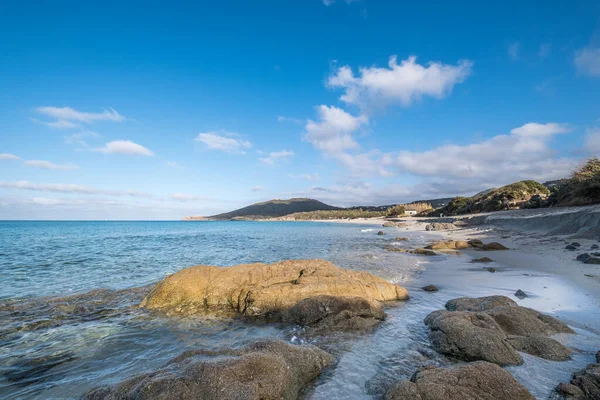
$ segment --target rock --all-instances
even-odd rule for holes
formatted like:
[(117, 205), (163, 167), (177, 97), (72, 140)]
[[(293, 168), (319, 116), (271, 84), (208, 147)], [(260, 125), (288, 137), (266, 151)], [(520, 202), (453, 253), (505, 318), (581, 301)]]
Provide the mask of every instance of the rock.
[[(296, 399), (300, 391), (320, 374), (322, 370), (333, 363), (333, 356), (313, 346), (294, 346), (278, 340), (264, 340), (250, 345), (240, 350), (227, 350), (219, 352), (203, 351), (187, 351), (170, 362), (160, 370), (132, 378), (113, 386), (97, 389), (85, 394), (83, 398), (89, 400), (108, 400), (181, 399), (185, 400), (200, 399), (210, 400), (215, 399)], [(213, 360), (207, 360), (207, 356), (214, 356)]]
[(421, 400), (463, 400), (467, 399), (478, 400), (534, 400), (535, 398), (529, 393), (527, 389), (514, 379), (512, 375), (497, 365), (481, 361), (456, 368), (430, 368), (417, 371), (410, 380), (401, 381), (389, 390), (385, 396), (385, 400), (402, 400), (406, 399)]
[(584, 254), (579, 254), (576, 258), (576, 260), (584, 262), (591, 257), (590, 254), (586, 253), (582, 253)]
[(408, 224), (399, 222), (389, 221), (387, 221), (382, 224), (383, 227), (403, 227), (408, 226)]
[(443, 354), (468, 361), (482, 360), (501, 365), (519, 365), (523, 363), (522, 356), (508, 343), (506, 335), (492, 317), (482, 312), (452, 312), (440, 310), (427, 315), (424, 322), (431, 329), (429, 337), (435, 350)]
[(569, 384), (562, 383), (557, 387), (557, 391), (561, 393), (570, 399), (585, 400), (596, 400), (600, 399), (600, 363), (595, 364), (589, 364), (586, 368), (575, 373)]
[(450, 240), (448, 241), (438, 241), (432, 244), (425, 247), (426, 249), (437, 250), (457, 250), (469, 248), (471, 246), (465, 241), (460, 241)]
[(522, 300), (523, 299), (528, 297), (526, 293), (520, 289), (519, 289), (515, 292), (514, 296)]
[(599, 350), (596, 354), (596, 362), (600, 364), (600, 352)]
[(279, 317), (280, 313), (290, 309), (302, 300), (322, 295), (340, 297), (359, 297), (373, 305), (378, 302), (408, 299), (408, 295), (405, 289), (365, 272), (344, 270), (326, 261), (316, 259), (312, 260), (289, 260), (271, 264), (247, 264), (224, 268), (209, 266), (199, 266), (187, 268), (169, 276), (157, 284), (140, 305), (150, 310), (164, 311), (168, 314), (189, 314), (222, 313), (228, 316), (242, 315), (252, 317)]
[(476, 248), (480, 248), (483, 247), (483, 242), (480, 240), (478, 239), (468, 240), (469, 245)]
[(484, 269), (491, 273), (495, 273), (496, 271), (496, 269), (492, 267), (488, 267)]
[(436, 286), (432, 285), (428, 285), (424, 287), (422, 287), (423, 292), (424, 291), (429, 292), (437, 292), (439, 290)]
[(501, 244), (496, 242), (493, 242), (486, 244), (481, 247), (482, 250), (487, 251), (507, 250), (508, 250), (508, 248)]
[(600, 258), (590, 256), (590, 257), (583, 261), (586, 264), (600, 264)]
[(430, 223), (432, 224), (427, 224), (425, 228), (427, 232), (428, 231), (434, 231), (449, 230), (453, 230), (458, 228), (457, 226), (452, 223)]
[(523, 352), (542, 358), (555, 361), (564, 361), (570, 359), (572, 351), (554, 339), (548, 337), (538, 336), (525, 337), (521, 336), (509, 336), (508, 339), (509, 343), (517, 350)]
[(595, 257), (600, 257), (600, 252), (592, 252), (591, 255)]
[(532, 309), (518, 306), (518, 304), (509, 298), (504, 296), (488, 296), (477, 298), (460, 298), (451, 300), (446, 303), (446, 309), (450, 311), (466, 311), (479, 312), (483, 311), (490, 315), (502, 329), (505, 332), (510, 335), (527, 336), (543, 336), (553, 335), (559, 333), (574, 333), (574, 331), (562, 322), (555, 318), (541, 313)]
[(569, 383), (560, 383), (556, 389), (556, 391), (564, 395), (569, 398), (570, 397), (582, 398), (584, 394), (582, 390), (579, 387)]
[(593, 246), (592, 244), (590, 248), (593, 250), (598, 249), (600, 248), (600, 246), (598, 244), (593, 244)]
[(414, 254), (430, 256), (433, 256), (438, 255), (433, 251), (428, 249), (418, 248), (417, 249), (409, 251), (409, 253)]
[(474, 263), (487, 263), (495, 261), (487, 257), (483, 257), (478, 259), (473, 259), (469, 262)]
[(386, 234), (382, 231), (380, 231), (376, 234), (379, 235), (384, 235)]
[(570, 244), (572, 245), (570, 246), (573, 246), (578, 248), (582, 245), (578, 242), (574, 242)]
[(477, 298), (464, 297), (450, 300), (445, 304), (445, 308), (449, 311), (471, 311), (475, 312), (480, 311), (486, 311), (500, 306), (519, 307), (515, 301), (505, 296), (495, 295), (497, 296), (489, 296)]
[(402, 237), (398, 237), (391, 239), (391, 240), (395, 242), (402, 241), (408, 241), (409, 239), (410, 238)]
[(577, 250), (577, 247), (570, 245), (568, 245), (564, 248), (567, 250), (573, 251)]
[(347, 297), (317, 296), (302, 300), (295, 305), (290, 309), (279, 313), (279, 319), (283, 322), (296, 324), (310, 327), (313, 334), (331, 331), (338, 331), (361, 330), (370, 328), (374, 326), (385, 319), (385, 314), (380, 303), (376, 302), (371, 302), (359, 297)]

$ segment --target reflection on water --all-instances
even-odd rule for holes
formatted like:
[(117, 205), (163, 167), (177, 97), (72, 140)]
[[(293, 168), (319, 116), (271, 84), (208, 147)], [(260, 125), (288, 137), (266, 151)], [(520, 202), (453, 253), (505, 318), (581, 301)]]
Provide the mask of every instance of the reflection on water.
[[(575, 289), (554, 278), (546, 276), (526, 276), (508, 266), (499, 266), (496, 274), (474, 268), (469, 257), (441, 256), (428, 258), (384, 251), (383, 247), (395, 236), (410, 236), (409, 246), (423, 244), (424, 238), (393, 229), (381, 238), (364, 226), (302, 223), (239, 223), (63, 223), (58, 225), (0, 226), (14, 240), (9, 243), (2, 234), (0, 241), (5, 256), (0, 263), (0, 273), (19, 280), (15, 287), (1, 286), (0, 310), (0, 398), (21, 399), (76, 398), (93, 387), (118, 382), (128, 377), (156, 369), (187, 349), (211, 349), (240, 347), (247, 341), (263, 337), (277, 337), (296, 343), (311, 342), (336, 355), (336, 367), (324, 373), (306, 393), (306, 397), (315, 399), (378, 398), (396, 381), (409, 378), (420, 365), (450, 365), (457, 362), (439, 355), (431, 349), (423, 319), (431, 311), (442, 308), (448, 299), (468, 295), (512, 294), (517, 286), (532, 295), (520, 304), (556, 314), (576, 322), (589, 313), (585, 296), (573, 294)], [(252, 261), (270, 262), (286, 258), (313, 258), (328, 259), (343, 267), (366, 270), (395, 282), (408, 281), (411, 300), (387, 309), (388, 317), (377, 329), (363, 334), (341, 333), (325, 337), (310, 337), (300, 327), (245, 322), (236, 320), (201, 320), (194, 318), (165, 318), (137, 308), (150, 287), (145, 285), (187, 265), (204, 264), (228, 265)], [(547, 361), (525, 355), (525, 365), (508, 369), (539, 398), (547, 398), (558, 382), (568, 380), (570, 374), (591, 361), (600, 344), (596, 333), (576, 324), (578, 335), (563, 335), (559, 340), (575, 349), (574, 360), (562, 363)], [(439, 285), (440, 292), (427, 294), (418, 288), (429, 283)], [(558, 299), (550, 293), (569, 293)], [(80, 294), (64, 296), (72, 290)]]

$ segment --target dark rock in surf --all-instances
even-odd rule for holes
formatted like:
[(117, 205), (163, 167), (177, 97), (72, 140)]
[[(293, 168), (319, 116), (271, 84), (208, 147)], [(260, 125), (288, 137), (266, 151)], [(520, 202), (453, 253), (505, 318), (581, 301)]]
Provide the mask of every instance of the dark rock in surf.
[(518, 298), (522, 300), (523, 299), (527, 298), (528, 296), (525, 292), (520, 289), (516, 291), (514, 295)]
[(481, 257), (483, 258), (473, 259), (469, 262), (474, 263), (487, 263), (495, 261), (487, 257)]
[(424, 287), (422, 287), (423, 292), (424, 291), (429, 292), (437, 292), (439, 290), (436, 286), (432, 285), (428, 285)]

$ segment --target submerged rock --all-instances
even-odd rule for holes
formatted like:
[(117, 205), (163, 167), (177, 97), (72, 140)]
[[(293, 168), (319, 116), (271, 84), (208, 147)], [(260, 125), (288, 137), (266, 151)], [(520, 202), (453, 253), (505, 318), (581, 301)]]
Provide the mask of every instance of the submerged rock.
[(478, 239), (468, 240), (469, 245), (476, 248), (481, 248), (483, 246), (483, 242), (480, 240)]
[(488, 267), (484, 269), (491, 273), (495, 273), (496, 271), (496, 269), (492, 267)]
[(469, 262), (474, 263), (487, 263), (495, 261), (487, 257), (483, 257), (478, 259), (473, 259)]
[(305, 299), (318, 296), (357, 297), (366, 301), (374, 307), (377, 302), (404, 300), (408, 298), (407, 290), (368, 273), (341, 269), (327, 261), (315, 260), (289, 260), (271, 264), (247, 264), (224, 268), (209, 266), (199, 266), (187, 268), (169, 276), (157, 284), (140, 306), (148, 309), (166, 312), (170, 314), (182, 314), (225, 313), (229, 315), (240, 315), (252, 317), (281, 318), (281, 313), (290, 309)]
[(424, 287), (422, 287), (423, 292), (424, 291), (429, 292), (437, 292), (439, 290), (436, 286), (432, 285), (428, 285)]
[(591, 245), (590, 249), (595, 250), (600, 248), (600, 246), (598, 244), (594, 244), (592, 245)]
[(390, 240), (397, 242), (398, 241), (407, 241), (410, 239), (406, 237), (397, 237)]
[(82, 397), (87, 400), (108, 400), (181, 399), (185, 400), (200, 399), (210, 400), (231, 399), (296, 399), (300, 391), (320, 374), (322, 370), (333, 363), (333, 356), (313, 346), (296, 346), (277, 340), (264, 340), (252, 344), (240, 350), (227, 350), (218, 352), (204, 351), (188, 351), (174, 359), (158, 371), (138, 376), (112, 386), (93, 390)]
[(564, 248), (567, 250), (573, 251), (577, 250), (577, 247), (570, 245), (568, 245)]
[(385, 235), (385, 232), (381, 231), (380, 231), (376, 234), (379, 235)]
[(481, 249), (485, 251), (508, 250), (509, 249), (505, 246), (497, 242), (492, 242), (482, 246)]
[(441, 310), (433, 312), (427, 316), (424, 322), (431, 329), (429, 336), (433, 346), (440, 353), (468, 361), (482, 360), (501, 365), (519, 365), (523, 363), (523, 359), (507, 340), (507, 336), (489, 314), (478, 312), (453, 312)]
[(596, 265), (600, 264), (600, 258), (594, 257), (589, 257), (583, 262), (586, 264), (596, 264)]
[(498, 366), (484, 361), (480, 361), (453, 369), (447, 368), (427, 368), (416, 372), (410, 380), (400, 382), (387, 392), (385, 400), (402, 400), (406, 399), (423, 400), (462, 400), (467, 399), (494, 400), (533, 400), (534, 398), (525, 387), (515, 380), (511, 374)]

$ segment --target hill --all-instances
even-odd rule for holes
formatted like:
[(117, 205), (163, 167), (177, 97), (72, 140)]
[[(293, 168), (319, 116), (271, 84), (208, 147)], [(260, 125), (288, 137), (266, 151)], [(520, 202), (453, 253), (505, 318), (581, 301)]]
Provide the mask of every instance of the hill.
[(600, 203), (600, 160), (597, 158), (592, 158), (575, 171), (569, 179), (561, 180), (556, 186), (552, 188), (553, 192), (548, 201), (550, 206), (574, 206), (595, 204)]
[(444, 207), (434, 211), (429, 215), (438, 216), (442, 214), (448, 216), (475, 213), (497, 211), (519, 208), (530, 208), (541, 202), (550, 195), (550, 190), (543, 185), (535, 181), (527, 180), (510, 184), (499, 188), (487, 190), (479, 193), (472, 197), (455, 197)]
[(295, 213), (304, 212), (319, 211), (340, 210), (340, 208), (328, 205), (317, 200), (305, 198), (294, 198), (286, 200), (276, 199), (264, 202), (252, 204), (252, 205), (229, 212), (208, 217), (208, 219), (219, 220), (242, 219), (256, 219), (280, 217)]

